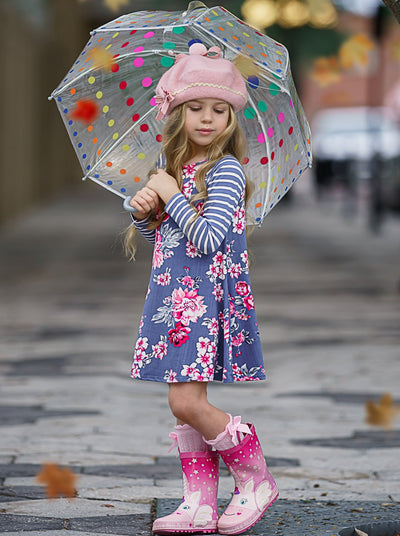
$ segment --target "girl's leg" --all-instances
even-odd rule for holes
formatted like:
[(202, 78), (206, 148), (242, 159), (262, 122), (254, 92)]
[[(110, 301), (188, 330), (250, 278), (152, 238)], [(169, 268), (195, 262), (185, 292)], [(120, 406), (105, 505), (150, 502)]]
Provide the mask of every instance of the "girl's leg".
[(224, 431), (230, 419), (228, 414), (209, 403), (207, 396), (207, 382), (193, 382), (169, 384), (169, 403), (172, 413), (177, 419), (178, 424), (187, 424), (199, 432), (207, 441), (216, 438), (220, 433)]
[[(173, 389), (170, 398), (178, 419), (177, 425), (170, 435), (177, 442), (183, 473), (183, 500), (180, 506), (170, 515), (156, 519), (153, 525), (153, 532), (157, 534), (198, 533), (215, 533), (217, 529), (217, 492), (218, 488), (219, 456), (203, 439), (202, 433), (205, 426), (201, 426), (201, 432), (191, 425), (198, 422), (197, 413), (182, 408), (189, 408), (195, 405), (201, 405), (208, 413), (206, 392), (203, 388), (199, 389), (195, 387), (190, 389), (178, 390)], [(196, 414), (194, 418), (192, 413)]]

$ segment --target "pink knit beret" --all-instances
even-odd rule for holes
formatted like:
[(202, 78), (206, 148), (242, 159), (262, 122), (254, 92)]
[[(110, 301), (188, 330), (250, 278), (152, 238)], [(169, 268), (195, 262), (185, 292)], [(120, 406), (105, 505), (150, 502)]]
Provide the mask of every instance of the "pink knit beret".
[(158, 106), (158, 120), (171, 113), (174, 108), (183, 103), (194, 99), (207, 98), (221, 99), (229, 103), (235, 112), (243, 108), (247, 101), (246, 83), (237, 68), (228, 60), (221, 57), (221, 51), (219, 47), (211, 47), (208, 51), (202, 43), (195, 43), (189, 47), (189, 54), (177, 54), (175, 64), (163, 74), (157, 85), (155, 99)]

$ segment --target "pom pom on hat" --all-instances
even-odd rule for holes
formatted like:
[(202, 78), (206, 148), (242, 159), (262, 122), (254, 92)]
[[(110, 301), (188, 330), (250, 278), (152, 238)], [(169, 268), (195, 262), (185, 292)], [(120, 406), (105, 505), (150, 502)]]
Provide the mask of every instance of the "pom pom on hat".
[(207, 98), (221, 99), (229, 103), (235, 112), (241, 110), (247, 102), (247, 95), (246, 84), (238, 69), (228, 60), (221, 57), (221, 51), (219, 47), (213, 46), (208, 51), (203, 43), (193, 43), (189, 49), (189, 54), (177, 54), (175, 64), (163, 74), (157, 85), (155, 99), (159, 110), (157, 116), (158, 121), (170, 113), (174, 108), (183, 103), (194, 99)]

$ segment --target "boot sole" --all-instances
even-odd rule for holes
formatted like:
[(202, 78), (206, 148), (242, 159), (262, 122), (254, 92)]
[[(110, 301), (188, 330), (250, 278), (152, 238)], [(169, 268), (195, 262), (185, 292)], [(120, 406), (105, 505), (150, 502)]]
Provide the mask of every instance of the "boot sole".
[(276, 496), (273, 498), (271, 502), (267, 505), (263, 511), (258, 517), (258, 518), (249, 525), (244, 528), (242, 528), (238, 531), (233, 527), (232, 526), (232, 530), (228, 529), (225, 530), (218, 527), (218, 533), (222, 535), (226, 535), (233, 536), (241, 534), (245, 532), (255, 525), (255, 524), (259, 522), (269, 507), (271, 507), (279, 497), (279, 492), (277, 492)]
[(180, 534), (217, 534), (217, 527), (214, 528), (216, 529), (208, 529), (202, 530), (195, 529), (191, 530), (179, 529), (172, 529), (170, 530), (166, 529), (159, 531), (155, 531), (154, 530), (153, 535), (158, 535), (163, 536), (161, 535)]

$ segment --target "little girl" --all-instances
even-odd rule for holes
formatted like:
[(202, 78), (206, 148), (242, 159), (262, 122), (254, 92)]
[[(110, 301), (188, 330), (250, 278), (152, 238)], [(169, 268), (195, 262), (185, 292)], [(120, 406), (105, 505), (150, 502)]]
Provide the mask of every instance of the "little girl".
[[(174, 513), (155, 520), (152, 531), (157, 534), (200, 533), (240, 534), (255, 524), (278, 496), (277, 486), (269, 472), (253, 425), (241, 423), (241, 416), (234, 417), (210, 404), (207, 398), (207, 381), (229, 382), (265, 380), (261, 347), (249, 277), (246, 237), (245, 203), (248, 195), (248, 186), (240, 163), (246, 143), (234, 113), (245, 106), (247, 99), (246, 83), (235, 66), (222, 57), (218, 46), (208, 50), (202, 43), (190, 45), (189, 54), (178, 54), (175, 64), (160, 78), (156, 91), (159, 112), (157, 118), (169, 116), (162, 139), (166, 166), (152, 174), (146, 186), (133, 197), (130, 203), (135, 210), (133, 223), (126, 238), (129, 244), (136, 229), (154, 245), (151, 277), (134, 354), (132, 378), (169, 383), (169, 406), (178, 423), (170, 435), (178, 445), (183, 474), (184, 500)], [(219, 455), (223, 460), (235, 479), (235, 490), (230, 504), (218, 520), (217, 498)]]

